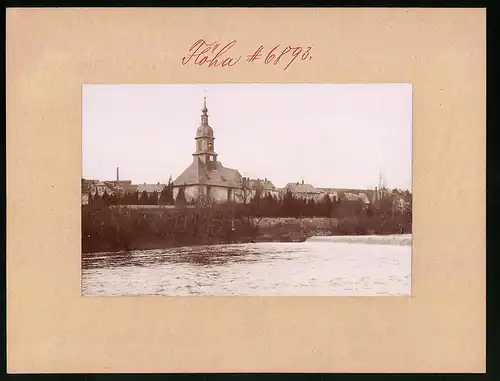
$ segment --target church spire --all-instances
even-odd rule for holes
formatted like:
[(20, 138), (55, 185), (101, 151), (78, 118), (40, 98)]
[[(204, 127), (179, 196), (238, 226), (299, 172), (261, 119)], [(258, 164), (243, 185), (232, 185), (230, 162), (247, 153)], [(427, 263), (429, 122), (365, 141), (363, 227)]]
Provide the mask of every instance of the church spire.
[(206, 125), (208, 125), (208, 113), (207, 115), (208, 110), (206, 106), (206, 97), (204, 97), (204, 104), (202, 109), (201, 124), (205, 126)]
[(195, 140), (196, 140), (196, 150), (194, 154), (195, 160), (200, 159), (205, 163), (211, 162), (215, 162), (217, 155), (214, 150), (214, 134), (213, 130), (208, 123), (208, 111), (206, 103), (206, 97), (204, 97), (201, 119), (201, 125), (197, 128)]

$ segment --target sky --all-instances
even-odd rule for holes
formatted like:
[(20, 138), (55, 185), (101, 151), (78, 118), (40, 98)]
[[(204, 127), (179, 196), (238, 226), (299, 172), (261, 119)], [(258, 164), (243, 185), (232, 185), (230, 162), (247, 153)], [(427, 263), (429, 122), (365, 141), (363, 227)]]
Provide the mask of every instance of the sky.
[(134, 183), (166, 183), (171, 175), (174, 180), (192, 163), (195, 146), (195, 132), (200, 123), (204, 97), (206, 96), (210, 127), (214, 128), (214, 147), (220, 161), (226, 167), (237, 169), (245, 177), (267, 179), (279, 187), (300, 181), (324, 188), (353, 188), (372, 189), (378, 185), (380, 172), (384, 174), (388, 188), (411, 189), (412, 166), (412, 84), (231, 84), (110, 85), (92, 84), (83, 86), (83, 140), (82, 144), (83, 160), (82, 176), (89, 179), (116, 180), (116, 167), (120, 167), (120, 180), (130, 180)]

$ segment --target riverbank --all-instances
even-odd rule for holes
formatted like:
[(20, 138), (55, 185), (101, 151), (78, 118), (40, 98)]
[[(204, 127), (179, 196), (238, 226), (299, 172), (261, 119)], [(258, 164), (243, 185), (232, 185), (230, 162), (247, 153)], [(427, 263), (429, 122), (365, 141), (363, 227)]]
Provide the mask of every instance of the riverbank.
[[(329, 217), (310, 217), (302, 218), (266, 217), (260, 218), (234, 214), (233, 210), (226, 208), (186, 208), (182, 209), (168, 208), (119, 208), (107, 207), (103, 208), (85, 207), (82, 211), (82, 252), (84, 253), (163, 249), (186, 246), (247, 243), (256, 242), (302, 242), (312, 237), (319, 237), (365, 235), (397, 233), (387, 229), (378, 231), (362, 226), (354, 221)], [(372, 219), (372, 225), (376, 227), (376, 221)]]
[(140, 224), (136, 224), (137, 231), (123, 226), (128, 222), (124, 217), (120, 225), (109, 221), (106, 227), (99, 222), (96, 229), (86, 229), (82, 238), (82, 253), (124, 251), (165, 249), (177, 247), (205, 245), (252, 243), (263, 242), (304, 242), (308, 237), (332, 234), (331, 226), (336, 226), (337, 222), (324, 218), (310, 218), (306, 219), (294, 218), (266, 218), (259, 221), (253, 218), (252, 225), (257, 227), (253, 228), (241, 220), (235, 222), (234, 231), (232, 226), (224, 226), (224, 221), (219, 221), (221, 227), (217, 230), (213, 230), (207, 234), (206, 224), (202, 221), (198, 227), (198, 234), (193, 231), (190, 219), (184, 228), (185, 220), (178, 220), (178, 230), (169, 231), (169, 224), (151, 224), (147, 232), (139, 228)]
[(401, 235), (384, 235), (356, 236), (331, 236), (327, 237), (323, 236), (316, 236), (310, 237), (305, 241), (310, 242), (319, 242), (342, 243), (367, 244), (382, 245), (390, 245), (407, 246), (411, 246), (412, 242), (412, 234), (403, 234)]

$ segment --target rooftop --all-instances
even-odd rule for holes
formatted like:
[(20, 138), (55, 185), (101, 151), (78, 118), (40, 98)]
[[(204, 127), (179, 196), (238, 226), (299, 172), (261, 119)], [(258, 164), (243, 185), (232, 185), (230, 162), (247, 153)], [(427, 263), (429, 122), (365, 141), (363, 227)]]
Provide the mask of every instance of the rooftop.
[(191, 185), (197, 185), (202, 184), (236, 188), (242, 186), (242, 178), (239, 172), (235, 169), (224, 167), (221, 162), (217, 161), (207, 164), (203, 163), (199, 158), (192, 162), (190, 166), (173, 182), (174, 186)]
[(268, 191), (272, 190), (276, 190), (276, 188), (273, 183), (266, 178), (264, 179), (247, 179), (249, 189), (259, 189)]
[(285, 190), (289, 190), (293, 193), (299, 193), (318, 194), (323, 193), (322, 191), (316, 188), (312, 185), (310, 184), (300, 183), (296, 182), (298, 183), (288, 183), (285, 188)]
[(145, 184), (140, 184), (136, 185), (136, 191), (137, 191), (141, 193), (145, 191), (149, 193), (157, 192), (160, 193), (162, 192), (165, 186), (165, 184), (159, 184), (161, 183), (153, 184), (149, 184), (143, 183)]

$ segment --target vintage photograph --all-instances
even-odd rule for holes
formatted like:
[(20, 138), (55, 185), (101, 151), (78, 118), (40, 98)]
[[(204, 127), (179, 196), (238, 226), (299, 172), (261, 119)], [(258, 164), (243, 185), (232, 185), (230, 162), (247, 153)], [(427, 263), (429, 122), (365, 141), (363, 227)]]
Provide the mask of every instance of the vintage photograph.
[(81, 188), (82, 254), (82, 296), (411, 296), (412, 193), (412, 85), (403, 83), (343, 84), (171, 84), (125, 85), (87, 84), (82, 86), (82, 171)]

